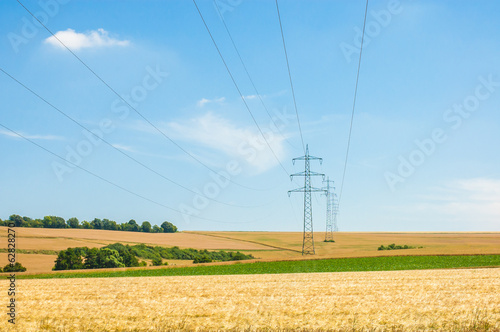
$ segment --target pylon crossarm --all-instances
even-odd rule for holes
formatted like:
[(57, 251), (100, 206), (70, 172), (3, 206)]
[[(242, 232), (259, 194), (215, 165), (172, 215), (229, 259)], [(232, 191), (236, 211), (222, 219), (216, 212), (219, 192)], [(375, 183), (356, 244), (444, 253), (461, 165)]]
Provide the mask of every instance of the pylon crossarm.
[(313, 192), (321, 192), (326, 193), (327, 191), (321, 188), (317, 188), (311, 187), (310, 191)]
[(293, 192), (305, 192), (306, 190), (306, 188), (304, 187), (300, 188), (299, 188), (291, 190), (288, 191), (289, 194)]
[(296, 160), (319, 160), (321, 164), (323, 160), (323, 159), (318, 157), (310, 156), (300, 156), (302, 157), (297, 157), (292, 159), (293, 164)]
[(300, 173), (295, 173), (290, 175), (290, 177), (299, 176), (304, 176), (307, 174), (304, 172), (298, 172)]
[(325, 175), (325, 174), (322, 173), (312, 172), (311, 170), (310, 175), (313, 176), (322, 176), (324, 179)]

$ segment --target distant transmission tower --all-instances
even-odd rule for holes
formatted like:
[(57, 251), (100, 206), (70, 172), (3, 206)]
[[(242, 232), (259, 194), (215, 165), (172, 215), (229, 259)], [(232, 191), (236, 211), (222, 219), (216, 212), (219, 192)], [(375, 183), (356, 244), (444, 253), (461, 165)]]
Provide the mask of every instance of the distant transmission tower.
[(325, 191), (324, 195), (326, 196), (327, 205), (326, 214), (326, 223), (325, 242), (334, 242), (333, 235), (334, 230), (335, 232), (334, 204), (334, 187), (329, 185), (335, 183), (331, 179), (330, 181), (328, 177), (326, 181), (326, 187), (323, 188)]
[(338, 232), (338, 227), (337, 218), (339, 210), (339, 208), (338, 199), (336, 199), (337, 195), (335, 194), (333, 194), (332, 202), (333, 202), (332, 208), (333, 216), (333, 230), (334, 232)]
[(313, 231), (312, 211), (311, 192), (322, 192), (325, 190), (312, 187), (311, 182), (311, 176), (322, 176), (324, 180), (325, 175), (310, 171), (310, 160), (319, 160), (320, 164), (322, 163), (322, 158), (315, 157), (309, 155), (308, 145), (306, 145), (306, 149), (305, 156), (292, 159), (294, 165), (296, 160), (305, 160), (305, 171), (303, 172), (292, 174), (291, 179), (295, 176), (304, 176), (304, 187), (288, 191), (289, 197), (292, 192), (304, 192), (304, 221), (303, 240), (302, 255), (315, 254)]

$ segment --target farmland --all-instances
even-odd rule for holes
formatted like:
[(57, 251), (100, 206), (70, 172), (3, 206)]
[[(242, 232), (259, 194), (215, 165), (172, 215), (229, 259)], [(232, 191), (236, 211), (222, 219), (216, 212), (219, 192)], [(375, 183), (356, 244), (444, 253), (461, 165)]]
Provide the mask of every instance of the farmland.
[[(301, 256), (301, 233), (243, 232), (185, 232), (170, 234), (155, 234), (76, 229), (43, 229), (17, 228), (18, 260), (28, 267), (28, 273), (17, 273), (17, 330), (30, 331), (154, 331), (177, 330), (319, 330), (428, 330), (495, 331), (500, 329), (500, 233), (336, 233), (335, 243), (321, 242), (322, 233), (316, 233), (316, 256)], [(235, 250), (254, 255), (257, 259), (239, 263), (229, 262), (193, 265), (191, 261), (169, 261), (169, 267), (125, 268), (71, 271), (51, 271), (55, 258), (54, 252), (73, 246), (102, 247), (115, 242), (216, 250)], [(423, 248), (377, 251), (378, 246), (393, 243)], [(6, 320), (1, 320), (0, 329), (9, 331)], [(7, 292), (0, 292), (0, 301), (7, 301)], [(0, 280), (1, 287), (6, 289), (8, 280)], [(5, 228), (1, 227), (0, 236), (5, 237)]]
[(64, 271), (46, 274), (20, 275), (19, 278), (88, 278), (111, 277), (135, 277), (168, 276), (217, 275), (265, 274), (307, 273), (324, 272), (343, 272), (407, 270), (457, 268), (484, 267), (500, 267), (500, 255), (479, 255), (465, 256), (392, 256), (349, 258), (306, 260), (272, 261), (232, 264), (219, 263), (193, 266), (194, 265), (174, 268), (123, 268), (71, 271)]
[[(335, 243), (326, 243), (321, 241), (325, 233), (315, 233), (317, 255), (303, 257), (300, 252), (302, 236), (301, 232), (184, 232), (168, 234), (164, 233), (159, 234), (80, 229), (16, 228), (17, 248), (25, 250), (50, 250), (54, 251), (63, 250), (69, 247), (101, 247), (118, 242), (125, 244), (137, 244), (142, 243), (159, 246), (215, 250), (238, 250), (246, 254), (251, 254), (261, 261), (292, 260), (319, 258), (363, 257), (409, 255), (427, 255), (500, 254), (500, 233), (341, 233), (336, 233)], [(50, 272), (54, 264), (56, 255), (19, 253), (18, 261), (28, 268), (28, 273), (39, 273)], [(388, 245), (393, 243), (424, 248), (417, 249), (382, 251), (376, 249), (381, 245)], [(169, 264), (179, 266), (192, 265), (190, 261), (169, 261)], [(7, 227), (0, 227), (0, 241), (5, 241)], [(6, 261), (6, 253), (0, 253), (0, 260)]]
[[(18, 280), (20, 306), (16, 330), (31, 331), (144, 331), (187, 330), (281, 330), (294, 329), (317, 330), (415, 330), (494, 331), (500, 329), (500, 269), (460, 269), (456, 270), (439, 270), (286, 274), (162, 277), (124, 278)], [(0, 330), (9, 330), (5, 319), (0, 321)], [(0, 301), (6, 302), (6, 292), (0, 292)], [(7, 280), (1, 280), (2, 288), (6, 287)]]

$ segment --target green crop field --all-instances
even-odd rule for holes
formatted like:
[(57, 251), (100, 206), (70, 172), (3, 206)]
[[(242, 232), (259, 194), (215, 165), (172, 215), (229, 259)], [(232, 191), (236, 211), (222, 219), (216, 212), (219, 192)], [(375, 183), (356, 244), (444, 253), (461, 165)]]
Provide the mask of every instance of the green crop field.
[(67, 272), (46, 274), (26, 275), (18, 275), (19, 279), (77, 278), (120, 277), (168, 276), (211, 275), (258, 274), (303, 273), (326, 272), (349, 272), (434, 269), (483, 267), (500, 267), (500, 255), (452, 255), (448, 256), (400, 256), (378, 257), (350, 258), (289, 261), (256, 262), (226, 265), (203, 265), (192, 267), (123, 270), (117, 271), (108, 270), (104, 271)]

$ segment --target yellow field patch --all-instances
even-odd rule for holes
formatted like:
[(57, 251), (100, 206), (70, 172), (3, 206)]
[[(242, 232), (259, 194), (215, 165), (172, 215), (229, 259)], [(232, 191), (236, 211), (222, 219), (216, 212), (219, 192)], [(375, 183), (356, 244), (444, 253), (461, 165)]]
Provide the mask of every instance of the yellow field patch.
[[(360, 233), (335, 233), (335, 243), (326, 243), (321, 241), (325, 233), (315, 233), (316, 256), (301, 256), (302, 233), (298, 232), (183, 232), (170, 234), (162, 233), (148, 233), (79, 229), (16, 228), (16, 245), (18, 249), (31, 249), (62, 250), (71, 247), (99, 247), (118, 242), (129, 244), (143, 243), (158, 246), (216, 250), (238, 250), (262, 260), (288, 260), (318, 258), (358, 257), (369, 256), (414, 255), (459, 254), (500, 254), (500, 233)], [(48, 259), (45, 255), (30, 255), (33, 257), (17, 258), (27, 268), (29, 273), (38, 272), (50, 272), (54, 264), (52, 258)], [(388, 245), (392, 243), (400, 245), (424, 246), (420, 249), (377, 251), (379, 245)], [(0, 227), (0, 241), (4, 241), (6, 247), (7, 227)], [(180, 262), (176, 265), (192, 265), (185, 262)], [(168, 261), (172, 265), (177, 263)]]
[[(29, 270), (25, 273), (43, 273), (51, 271), (52, 267), (54, 267), (57, 255), (51, 255), (29, 254), (22, 254), (16, 253), (16, 261), (20, 263)], [(2, 268), (8, 263), (7, 253), (0, 253), (0, 258), (1, 266)]]
[[(450, 331), (486, 327), (493, 331), (500, 328), (500, 268), (490, 269), (428, 270), (410, 271), (330, 273), (264, 275), (204, 276), (120, 278), (27, 280), (18, 280), (18, 312), (17, 331), (164, 331), (170, 329), (180, 329), (204, 331), (211, 330), (301, 329), (310, 330), (348, 330), (377, 329), (416, 330), (433, 329)], [(2, 332), (8, 328), (6, 319), (1, 319), (0, 326)], [(6, 292), (0, 292), (0, 302), (7, 303)], [(0, 288), (7, 289), (7, 280), (1, 280)]]
[[(338, 232), (334, 233), (334, 243), (327, 243), (323, 242), (325, 232), (314, 233), (316, 253), (315, 258), (361, 257), (368, 256), (409, 255), (462, 254), (500, 254), (500, 233), (496, 232), (484, 233), (397, 233), (390, 233)], [(195, 232), (199, 234), (204, 234), (209, 236), (240, 240), (283, 248), (292, 251), (276, 251), (266, 254), (265, 259), (281, 259), (293, 256), (299, 258), (302, 247), (302, 233), (296, 232)], [(377, 249), (381, 244), (386, 246), (392, 243), (417, 247), (424, 246), (418, 249), (379, 251)], [(298, 255), (290, 254), (294, 251), (299, 251)]]
[[(119, 242), (126, 243), (141, 243), (171, 247), (176, 246), (183, 248), (206, 249), (214, 250), (223, 249), (246, 249), (251, 250), (268, 248), (259, 244), (254, 244), (233, 239), (227, 239), (210, 237), (203, 235), (182, 232), (180, 233), (153, 233), (131, 232), (84, 229), (58, 229), (36, 228), (15, 228), (18, 241), (18, 247), (21, 249), (38, 249), (38, 241), (45, 244), (44, 240), (51, 239), (56, 241), (68, 240), (77, 241), (79, 246), (85, 243), (90, 247), (101, 246), (106, 244)], [(6, 237), (7, 231), (7, 227), (2, 226), (0, 229), (0, 237)], [(52, 248), (42, 248), (45, 249), (54, 249)]]

